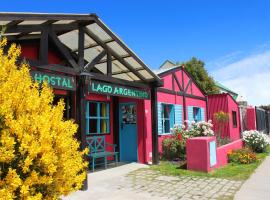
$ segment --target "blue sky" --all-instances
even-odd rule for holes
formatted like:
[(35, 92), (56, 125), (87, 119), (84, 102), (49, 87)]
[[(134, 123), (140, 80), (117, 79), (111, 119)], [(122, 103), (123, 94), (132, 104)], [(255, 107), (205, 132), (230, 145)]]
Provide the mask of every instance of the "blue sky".
[(137, 1), (110, 0), (30, 0), (22, 2), (21, 0), (1, 0), (0, 11), (19, 12), (89, 13), (95, 13), (139, 55), (148, 66), (154, 69), (158, 67), (164, 60), (169, 59), (173, 61), (184, 61), (189, 59), (193, 56), (197, 57), (204, 61), (208, 70), (214, 78), (243, 95), (248, 99), (251, 104), (270, 104), (270, 89), (264, 88), (261, 79), (262, 77), (270, 79), (270, 53), (270, 28), (269, 24), (270, 18), (270, 1), (266, 0), (255, 1), (255, 0), (246, 1), (242, 0), (184, 0), (135, 0)]

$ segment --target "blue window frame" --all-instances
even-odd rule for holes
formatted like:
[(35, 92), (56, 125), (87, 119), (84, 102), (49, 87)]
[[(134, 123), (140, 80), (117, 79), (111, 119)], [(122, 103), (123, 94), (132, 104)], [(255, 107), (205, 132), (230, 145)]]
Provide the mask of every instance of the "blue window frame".
[(86, 133), (87, 135), (98, 134), (106, 134), (110, 133), (110, 106), (108, 102), (96, 102), (88, 101), (86, 105)]
[(162, 104), (162, 108), (161, 112), (162, 120), (161, 118), (162, 124), (162, 134), (170, 134), (170, 129), (173, 128), (175, 121), (174, 105), (170, 104)]
[(195, 122), (203, 121), (202, 120), (202, 115), (201, 108), (197, 107), (193, 107), (193, 118)]

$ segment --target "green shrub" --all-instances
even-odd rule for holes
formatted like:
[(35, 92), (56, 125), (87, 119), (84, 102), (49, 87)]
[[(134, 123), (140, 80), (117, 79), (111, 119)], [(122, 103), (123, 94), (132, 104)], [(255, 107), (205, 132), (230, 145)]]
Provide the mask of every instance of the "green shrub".
[(235, 150), (228, 152), (228, 158), (229, 162), (233, 163), (242, 164), (248, 164), (256, 162), (258, 159), (255, 153), (251, 151), (251, 150), (247, 148), (245, 148), (241, 149)]
[(165, 138), (162, 142), (162, 146), (163, 152), (162, 157), (167, 160), (171, 160), (178, 159), (185, 160), (186, 158), (186, 143), (184, 140), (180, 140), (176, 137), (171, 137), (169, 138)]
[(230, 143), (231, 142), (230, 138), (226, 137), (223, 138), (219, 136), (216, 137), (217, 143), (218, 146), (222, 146)]

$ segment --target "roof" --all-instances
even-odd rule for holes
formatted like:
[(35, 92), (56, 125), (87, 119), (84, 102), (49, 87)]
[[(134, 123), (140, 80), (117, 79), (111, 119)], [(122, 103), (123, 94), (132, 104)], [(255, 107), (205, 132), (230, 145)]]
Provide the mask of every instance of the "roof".
[(206, 94), (203, 89), (199, 86), (197, 82), (193, 77), (183, 66), (184, 65), (175, 65), (175, 66), (168, 68), (163, 68), (162, 70), (162, 68), (158, 70), (153, 70), (154, 72), (155, 73), (160, 77), (166, 76), (168, 73), (172, 73), (176, 71), (181, 69), (182, 70), (184, 71), (193, 82), (198, 88), (202, 93), (202, 94), (206, 96)]
[(169, 68), (175, 66), (176, 66), (176, 64), (169, 60), (165, 60), (161, 65), (159, 68), (160, 69), (165, 68)]
[(163, 68), (161, 68), (157, 70), (153, 70), (154, 73), (158, 75), (160, 75), (164, 73), (168, 72), (175, 69), (181, 68), (181, 66), (179, 65), (176, 66), (175, 64), (173, 67)]
[(215, 80), (215, 85), (221, 89), (226, 91), (230, 93), (238, 96), (238, 94), (225, 86), (220, 83), (216, 81)]
[(79, 45), (79, 28), (82, 28), (84, 33), (84, 58), (85, 62), (91, 64), (100, 55), (101, 60), (93, 66), (96, 69), (103, 74), (107, 74), (107, 51), (111, 53), (112, 67), (112, 78), (122, 79), (127, 81), (140, 82), (157, 82), (158, 84), (162, 83), (158, 76), (150, 70), (142, 60), (114, 33), (106, 26), (96, 14), (58, 14), (36, 13), (0, 13), (0, 25), (7, 27), (4, 34), (9, 40), (13, 41), (35, 39), (41, 38), (41, 34), (44, 29), (44, 27), (49, 25), (56, 34), (57, 38), (66, 46), (71, 53), (78, 55)]

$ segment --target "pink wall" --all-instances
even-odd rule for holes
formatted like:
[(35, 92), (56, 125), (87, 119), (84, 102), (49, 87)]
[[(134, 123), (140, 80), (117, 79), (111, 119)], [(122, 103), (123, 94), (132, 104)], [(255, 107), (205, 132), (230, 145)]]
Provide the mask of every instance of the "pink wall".
[(247, 130), (256, 130), (256, 112), (254, 107), (250, 106), (247, 109), (247, 118), (246, 116), (247, 122)]
[(186, 152), (187, 156), (187, 169), (190, 170), (207, 172), (212, 171), (210, 170), (216, 166), (210, 167), (210, 159), (209, 148), (209, 144), (211, 141), (215, 141), (215, 137), (195, 137), (197, 138), (192, 138), (187, 140)]
[(151, 161), (152, 161), (152, 156), (150, 156), (150, 154), (152, 155), (152, 118), (151, 101), (149, 100), (144, 100), (144, 113), (145, 111), (144, 120), (144, 130), (145, 136), (144, 134), (145, 148), (145, 162), (147, 163)]
[[(240, 134), (241, 130), (240, 115), (239, 108), (237, 102), (229, 95), (227, 95), (228, 103), (228, 111), (230, 115), (229, 125), (230, 131), (230, 139), (233, 141), (237, 140), (241, 138)], [(233, 111), (236, 112), (237, 120), (237, 126), (233, 126), (233, 120), (232, 113)]]
[[(208, 120), (207, 115), (207, 102), (203, 100), (192, 98), (188, 98), (187, 96), (186, 101), (186, 114), (188, 114), (188, 109), (187, 111), (188, 106), (191, 106), (204, 108), (205, 118), (206, 122)], [(186, 116), (186, 119), (188, 119), (188, 116)]]
[[(208, 109), (209, 119), (213, 120), (214, 127), (213, 128), (216, 134), (217, 133), (218, 133), (220, 128), (217, 125), (217, 123), (214, 118), (214, 113), (222, 111), (228, 113), (229, 113), (229, 122), (225, 124), (221, 130), (221, 136), (224, 137), (229, 137), (232, 141), (236, 140), (240, 138), (240, 117), (238, 105), (229, 94), (228, 94), (222, 93), (224, 94), (220, 94), (208, 95)], [(233, 127), (232, 116), (232, 111), (236, 111), (237, 121), (237, 127)]]
[[(184, 108), (183, 97), (178, 95), (173, 94), (159, 91), (157, 94), (157, 101), (159, 102), (171, 104), (175, 104), (182, 105), (184, 109), (185, 109), (187, 114), (187, 106), (195, 106), (204, 108), (205, 112), (205, 119), (207, 119), (207, 112), (206, 107), (207, 109), (207, 104), (206, 100), (202, 100), (190, 97), (186, 97), (186, 107)], [(178, 80), (178, 81), (182, 88), (186, 88), (188, 83), (191, 79), (189, 74), (188, 76), (187, 72), (180, 67), (172, 71), (170, 71), (159, 76), (162, 78), (164, 82), (164, 86), (163, 88), (171, 91), (171, 92), (177, 91), (177, 92), (181, 91), (179, 87), (178, 86), (177, 81), (172, 77), (173, 72)], [(187, 94), (193, 95), (197, 97), (202, 97), (206, 98), (206, 97), (203, 93), (192, 80), (192, 82), (187, 89)], [(164, 138), (170, 137), (170, 135), (163, 136), (163, 135), (158, 138), (159, 153), (162, 153), (162, 142)], [(183, 114), (182, 119), (188, 119), (188, 116), (184, 117), (184, 112), (183, 110), (182, 116)], [(182, 85), (183, 81), (183, 77), (184, 79), (184, 85)], [(182, 78), (182, 74), (183, 72), (183, 76)], [(174, 87), (174, 91), (173, 90)]]
[(163, 78), (164, 86), (162, 87), (168, 89), (172, 90), (172, 75), (170, 74), (166, 76)]
[(192, 138), (187, 140), (187, 149), (186, 147), (187, 155), (187, 166), (188, 170), (200, 171), (207, 172), (225, 165), (227, 165), (228, 161), (228, 152), (234, 150), (243, 148), (243, 141), (240, 139), (230, 143), (216, 148), (216, 152), (217, 164), (214, 166), (210, 167), (209, 142), (213, 141), (217, 141), (215, 137), (200, 137), (196, 138)]
[[(161, 92), (158, 92), (157, 94), (157, 98), (158, 102), (161, 102), (171, 104), (176, 104), (183, 105), (183, 98), (182, 96), (178, 96), (174, 95)], [(166, 137), (171, 137), (167, 135), (159, 135), (158, 140), (158, 148), (160, 155), (162, 152), (162, 143), (163, 139), (168, 138)], [(184, 116), (183, 116), (182, 115), (182, 119), (184, 119)], [(184, 112), (183, 114), (184, 115)]]
[(217, 166), (218, 168), (227, 164), (228, 162), (228, 153), (229, 151), (243, 148), (243, 143), (242, 139), (238, 139), (240, 140), (237, 140), (233, 142), (226, 145), (224, 145), (220, 147), (217, 148)]

